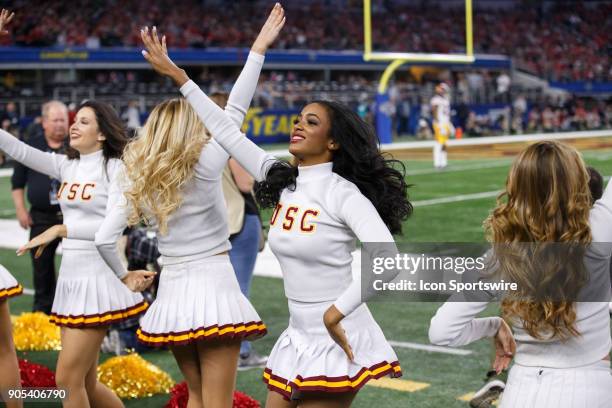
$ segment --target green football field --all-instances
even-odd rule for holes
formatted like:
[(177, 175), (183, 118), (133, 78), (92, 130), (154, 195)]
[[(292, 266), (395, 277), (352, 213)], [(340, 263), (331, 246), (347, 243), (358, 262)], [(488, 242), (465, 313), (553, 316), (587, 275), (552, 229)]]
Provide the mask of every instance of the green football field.
[[(397, 237), (398, 241), (421, 242), (483, 242), (482, 223), (494, 205), (496, 192), (502, 189), (511, 162), (510, 158), (451, 161), (447, 171), (436, 171), (431, 168), (431, 161), (405, 161), (408, 171), (407, 181), (414, 186), (410, 188), (410, 198), (415, 204), (414, 214), (405, 223), (403, 236)], [(398, 380), (389, 381), (391, 388), (366, 386), (359, 393), (353, 407), (468, 407), (467, 403), (457, 398), (478, 389), (489, 366), (491, 343), (483, 340), (464, 348), (473, 352), (468, 355), (458, 355), (406, 347), (395, 347), (405, 376)], [(427, 331), (429, 322), (439, 303), (404, 303), (373, 303), (369, 307), (390, 341), (428, 345)], [(287, 326), (288, 313), (281, 280), (272, 278), (254, 277), (251, 300), (268, 327), (269, 334), (253, 344), (258, 353), (267, 354), (282, 330)], [(24, 286), (32, 288), (29, 258), (16, 258), (13, 250), (0, 249), (0, 262), (11, 271)], [(267, 391), (261, 380), (261, 368), (238, 373), (237, 388), (263, 402)], [(169, 352), (150, 352), (143, 356), (170, 374), (177, 382), (182, 381), (178, 368)], [(606, 176), (612, 174), (612, 151), (583, 152), (586, 161)], [(0, 218), (14, 218), (10, 196), (9, 178), (3, 177), (0, 181)], [(57, 352), (19, 352), (20, 357), (55, 368)], [(127, 407), (161, 407), (168, 399), (167, 394), (146, 399), (125, 401)], [(22, 295), (10, 301), (11, 313), (16, 314), (31, 310), (32, 296)], [(497, 312), (493, 305), (487, 311), (490, 315)], [(107, 359), (109, 355), (102, 355), (101, 361)], [(40, 403), (36, 407), (46, 406)]]

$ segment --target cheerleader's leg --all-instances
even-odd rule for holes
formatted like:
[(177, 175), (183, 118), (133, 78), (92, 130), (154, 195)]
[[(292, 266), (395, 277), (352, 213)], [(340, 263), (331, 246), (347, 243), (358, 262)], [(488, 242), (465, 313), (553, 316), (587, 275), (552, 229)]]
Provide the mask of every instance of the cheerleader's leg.
[(357, 393), (357, 391), (353, 392), (333, 393), (305, 394), (303, 400), (299, 402), (298, 408), (349, 408)]
[[(107, 326), (89, 328), (75, 328), (61, 327), (61, 337), (62, 349), (59, 353), (56, 374), (56, 381), (58, 388), (66, 389), (68, 397), (63, 402), (64, 408), (87, 408), (94, 404), (98, 407), (119, 408), (124, 406), (118, 397), (104, 386), (96, 381), (94, 386), (91, 382), (91, 373), (89, 379), (90, 383), (86, 386), (86, 379), (91, 371), (96, 369), (100, 347), (108, 328)], [(91, 396), (97, 400), (90, 402), (87, 388), (96, 392)], [(105, 401), (99, 401), (97, 395), (105, 395)]]
[[(7, 298), (0, 301), (0, 387), (0, 391), (5, 392), (9, 389), (15, 389), (20, 388), (20, 380), (19, 369), (12, 334), (12, 327)], [(18, 400), (13, 400), (6, 403), (7, 408), (20, 408), (24, 405)]]
[(189, 394), (187, 408), (203, 408), (202, 395), (202, 382), (198, 352), (195, 343), (179, 346), (169, 346), (185, 379), (188, 389)]
[(218, 339), (220, 340), (201, 341), (196, 343), (200, 362), (200, 369), (202, 377), (202, 394), (204, 407), (209, 408), (224, 408), (232, 406), (233, 397), (233, 393), (235, 386), (239, 354), (241, 339), (224, 340), (226, 339)]
[(268, 391), (267, 397), (265, 405), (265, 408), (298, 408), (298, 401), (290, 401), (280, 394), (274, 391)]
[(92, 407), (101, 408), (123, 407), (123, 404), (117, 395), (105, 385), (99, 382), (97, 378), (97, 370), (99, 358), (99, 351), (94, 363), (86, 374), (85, 383), (86, 392), (90, 403)]

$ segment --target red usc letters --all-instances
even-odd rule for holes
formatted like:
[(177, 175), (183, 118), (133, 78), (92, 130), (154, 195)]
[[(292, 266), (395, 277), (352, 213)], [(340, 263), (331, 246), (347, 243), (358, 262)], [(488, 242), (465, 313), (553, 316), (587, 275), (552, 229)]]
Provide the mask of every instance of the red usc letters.
[(83, 201), (87, 201), (91, 200), (92, 196), (92, 191), (95, 187), (95, 183), (73, 183), (63, 182), (57, 194), (57, 198), (60, 200), (65, 190), (67, 192), (66, 199), (71, 201), (79, 198)]
[[(316, 223), (314, 223), (320, 212), (319, 210), (308, 208), (302, 211), (300, 207), (295, 205), (289, 205), (284, 212), (282, 219), (282, 230), (287, 231), (291, 231), (297, 223), (299, 227), (300, 232), (307, 233), (313, 233), (316, 229)], [(278, 203), (272, 215), (270, 222), (270, 226), (274, 226), (276, 223), (283, 209), (283, 204)]]

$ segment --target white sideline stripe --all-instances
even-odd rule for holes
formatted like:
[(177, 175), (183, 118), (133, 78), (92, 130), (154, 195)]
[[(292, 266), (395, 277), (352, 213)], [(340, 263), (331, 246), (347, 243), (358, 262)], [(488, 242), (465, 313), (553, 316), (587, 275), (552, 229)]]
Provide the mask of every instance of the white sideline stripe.
[(441, 346), (437, 346), (429, 344), (424, 344), (409, 342), (405, 342), (395, 341), (389, 340), (388, 343), (392, 346), (396, 347), (413, 349), (431, 352), (435, 352), (448, 354), (465, 356), (468, 355), (473, 354), (473, 351), (464, 349), (447, 347)]
[[(495, 197), (500, 194), (504, 190), (495, 190), (497, 191), (492, 191), (470, 194), (451, 196), (438, 198), (434, 199), (413, 201), (412, 203), (414, 207), (423, 207), (456, 202), (475, 200), (485, 198)], [(611, 176), (603, 176), (604, 182), (610, 180)]]
[[(576, 139), (596, 137), (612, 137), (612, 130), (605, 130), (570, 132), (548, 133), (543, 133), (523, 135), (506, 135), (486, 137), (458, 139), (450, 139), (447, 146), (468, 146), (490, 144), (499, 144), (536, 141), (545, 140), (553, 140)], [(382, 144), (381, 149), (387, 151), (410, 149), (418, 149), (428, 147), (434, 148), (434, 140), (426, 141), (399, 142), (388, 144)]]
[(471, 164), (473, 165), (457, 166), (449, 165), (445, 170), (439, 170), (431, 168), (408, 171), (406, 173), (407, 176), (421, 175), (436, 174), (443, 175), (446, 173), (451, 173), (455, 172), (464, 171), (484, 169), (490, 168), (505, 167), (510, 165), (512, 161), (510, 160), (499, 160), (499, 161), (491, 163)]
[[(465, 146), (491, 144), (499, 144), (534, 141), (545, 140), (551, 140), (576, 139), (596, 137), (612, 137), (612, 130), (605, 130), (570, 132), (548, 133), (529, 134), (527, 135), (505, 135), (486, 137), (459, 139), (452, 139), (448, 141), (448, 146)], [(426, 141), (397, 142), (388, 144), (381, 144), (381, 150), (385, 151), (404, 150), (427, 148), (433, 148), (435, 141), (430, 140)], [(277, 157), (287, 157), (291, 156), (288, 149), (269, 150), (267, 153)]]
[(501, 190), (492, 191), (470, 194), (459, 195), (453, 196), (443, 197), (434, 199), (413, 201), (412, 203), (414, 207), (421, 207), (437, 205), (441, 204), (457, 202), (475, 200), (485, 198), (495, 197), (503, 191)]
[(12, 176), (13, 172), (13, 169), (11, 168), (6, 168), (4, 169), (0, 169), (0, 177), (8, 177)]

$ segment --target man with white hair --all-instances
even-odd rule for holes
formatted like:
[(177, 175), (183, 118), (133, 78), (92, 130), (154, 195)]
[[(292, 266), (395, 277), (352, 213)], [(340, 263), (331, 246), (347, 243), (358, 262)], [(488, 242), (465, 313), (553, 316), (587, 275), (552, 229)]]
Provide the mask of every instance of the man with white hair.
[(434, 167), (438, 169), (444, 169), (447, 165), (447, 158), (446, 143), (454, 131), (454, 128), (450, 120), (450, 110), (449, 89), (448, 85), (444, 83), (439, 83), (435, 89), (435, 94), (430, 101), (432, 117), (432, 125), (434, 132), (434, 138), (435, 142), (433, 151)]
[[(48, 176), (28, 168), (19, 163), (15, 163), (14, 172), (11, 180), (12, 184), (12, 196), (18, 220), (22, 228), (30, 230), (30, 240), (52, 226), (63, 222), (62, 215), (56, 196), (59, 185), (59, 181), (52, 179)], [(69, 124), (67, 107), (63, 102), (53, 100), (43, 104), (41, 129), (26, 141), (29, 145), (43, 151), (50, 152), (63, 153), (67, 137)], [(55, 240), (46, 247), (39, 258), (34, 257), (35, 251), (30, 251), (33, 265), (34, 298), (33, 311), (39, 311), (50, 314), (55, 292), (56, 278), (54, 259), (59, 240)], [(25, 202), (25, 188), (31, 209), (27, 210)]]

